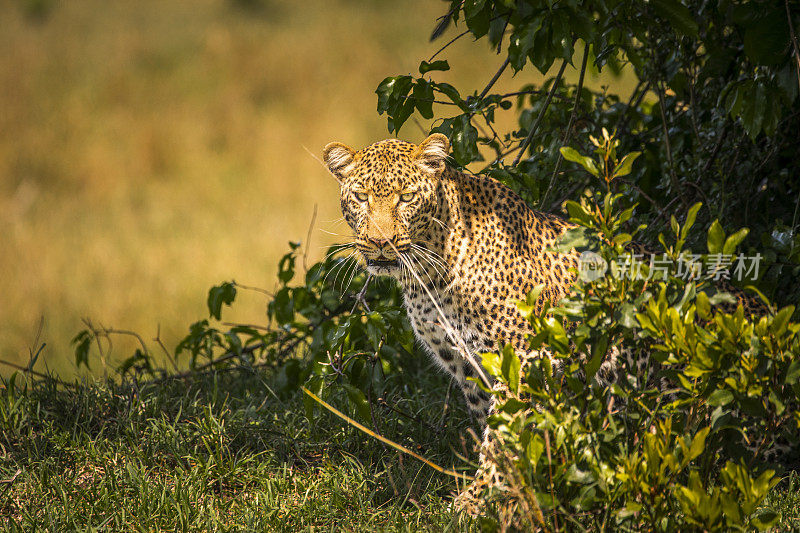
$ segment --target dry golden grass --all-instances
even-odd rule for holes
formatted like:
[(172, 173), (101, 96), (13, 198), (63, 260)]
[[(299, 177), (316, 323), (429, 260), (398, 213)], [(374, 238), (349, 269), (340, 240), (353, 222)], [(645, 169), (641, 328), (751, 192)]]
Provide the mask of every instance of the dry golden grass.
[[(320, 207), (311, 250), (314, 259), (336, 238), (317, 229), (346, 233), (332, 222), (339, 217), (336, 185), (314, 157), (327, 142), (338, 139), (358, 147), (386, 136), (385, 118), (376, 115), (374, 89), (385, 75), (416, 71), (419, 60), (428, 57), (456, 32), (433, 44), (426, 42), (435, 18), (445, 10), (445, 3), (420, 0), (401, 2), (310, 1), (301, 3), (264, 1), (262, 10), (246, 10), (231, 0), (141, 0), (124, 2), (84, 0), (52, 3), (49, 15), (40, 21), (25, 16), (24, 2), (0, 2), (3, 29), (0, 39), (0, 171), (0, 357), (25, 362), (40, 317), (44, 317), (45, 364), (67, 375), (74, 370), (69, 340), (81, 327), (84, 315), (106, 326), (136, 330), (149, 340), (159, 327), (166, 344), (173, 347), (190, 323), (205, 316), (204, 297), (209, 286), (228, 279), (269, 288), (273, 283), (276, 262), (290, 240), (304, 240), (315, 204)], [(455, 70), (439, 77), (461, 87), (482, 87), (501, 61), (490, 51), (463, 38), (444, 54)], [(247, 294), (236, 318), (263, 321), (264, 300)], [(419, 141), (423, 125), (407, 124), (400, 136)], [(513, 80), (509, 74), (498, 86), (510, 88), (535, 79)], [(119, 358), (129, 349), (122, 341), (114, 349)]]

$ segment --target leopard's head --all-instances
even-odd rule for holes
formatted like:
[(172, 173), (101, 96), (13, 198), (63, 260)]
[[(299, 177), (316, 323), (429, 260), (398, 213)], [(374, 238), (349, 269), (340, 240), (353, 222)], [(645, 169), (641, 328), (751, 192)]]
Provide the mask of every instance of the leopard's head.
[(330, 143), (323, 149), (324, 162), (339, 182), (342, 214), (354, 232), (354, 244), (363, 256), (368, 271), (374, 274), (399, 276), (401, 257), (410, 253), (416, 243), (424, 237), (433, 223), (438, 203), (437, 193), (438, 185), (449, 149), (448, 138), (441, 134), (433, 134), (418, 145), (393, 139), (377, 142), (357, 152), (342, 143)]

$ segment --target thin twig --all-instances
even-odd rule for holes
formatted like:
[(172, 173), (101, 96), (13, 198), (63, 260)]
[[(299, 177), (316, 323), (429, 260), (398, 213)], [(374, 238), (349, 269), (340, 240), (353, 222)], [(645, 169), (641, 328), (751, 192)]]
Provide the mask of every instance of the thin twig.
[(157, 327), (157, 332), (156, 336), (153, 340), (160, 346), (166, 357), (170, 362), (176, 372), (180, 371), (175, 360), (175, 358), (167, 349), (160, 336), (160, 322)]
[(274, 298), (274, 293), (262, 288), (251, 286), (246, 285), (233, 281), (232, 283), (235, 287), (260, 293)]
[(354, 314), (355, 310), (359, 303), (361, 303), (368, 313), (370, 309), (365, 299), (366, 292), (369, 285), (372, 279), (372, 274), (368, 273), (364, 285), (355, 298), (356, 300), (349, 314)]
[[(580, 74), (573, 107), (562, 143), (562, 146), (566, 146), (569, 139), (574, 121), (580, 101), (581, 92), (582, 92), (587, 64), (589, 49), (588, 41), (585, 45)], [(540, 205), (544, 206), (548, 195), (553, 186), (563, 158), (559, 150), (557, 161), (549, 185), (542, 198)]]
[[(440, 53), (456, 41), (471, 31), (468, 29), (463, 32), (452, 39), (441, 48), (429, 58), (428, 62), (430, 62)], [(490, 23), (505, 15), (497, 15), (489, 20)]]
[(0, 359), (0, 363), (16, 369), (48, 380), (52, 380), (64, 386), (74, 388), (76, 387), (76, 384), (66, 382), (56, 377), (43, 373), (4, 359)]
[(701, 172), (701, 176), (705, 175), (705, 173), (709, 171), (711, 166), (716, 158), (727, 135), (728, 129), (728, 122), (726, 121), (714, 147), (712, 151)]
[(266, 343), (261, 342), (242, 348), (241, 352), (228, 352), (216, 359), (215, 359), (193, 369), (166, 376), (162, 379), (156, 380), (157, 381), (163, 381), (169, 379), (180, 379), (192, 376), (220, 363), (230, 360), (245, 354), (251, 353), (259, 349), (266, 347)]
[(314, 204), (313, 212), (310, 224), (308, 229), (306, 242), (302, 260), (304, 271), (306, 272), (308, 271), (307, 262), (307, 257), (310, 247), (312, 232), (317, 216), (318, 208), (318, 204)]
[(666, 121), (666, 110), (663, 85), (659, 82), (656, 82), (656, 86), (659, 99), (659, 105), (662, 121), (662, 129), (669, 168), (669, 174), (670, 180), (674, 193), (680, 197), (683, 204), (687, 207), (687, 203), (684, 197), (676, 176), (670, 141)]
[(669, 209), (679, 198), (676, 195), (664, 208), (653, 220), (649, 225), (650, 227), (654, 226), (657, 221), (663, 216), (667, 214)]
[(800, 88), (800, 50), (798, 46), (798, 41), (797, 37), (795, 33), (788, 0), (785, 0), (785, 6), (790, 33), (793, 46), (796, 63), (796, 70), (797, 74), (798, 88)]
[(413, 415), (402, 410), (386, 401), (383, 397), (376, 399), (377, 403), (382, 406), (406, 418), (426, 427), (432, 431), (437, 432), (441, 430), (435, 427), (424, 420), (418, 415)]
[(614, 129), (620, 132), (627, 131), (628, 122), (630, 119), (630, 110), (638, 107), (650, 88), (650, 83), (649, 81), (645, 83), (640, 82), (631, 94), (623, 115), (617, 123)]
[(690, 107), (689, 111), (690, 121), (695, 137), (700, 144), (702, 142), (697, 121), (697, 117), (695, 101), (695, 93), (694, 88), (697, 77), (696, 68), (692, 68), (692, 78), (689, 83), (690, 103)]
[(266, 326), (253, 324), (222, 321), (221, 324), (226, 326), (235, 327), (245, 327), (263, 331), (268, 332), (272, 331), (272, 329)]
[(428, 63), (432, 62), (435, 57), (456, 41), (470, 32), (470, 30), (468, 29), (463, 32), (452, 39), (442, 47), (438, 50), (429, 58)]
[(461, 479), (472, 481), (474, 478), (465, 474), (446, 469), (432, 462), (420, 455), (399, 444), (394, 442), (389, 439), (378, 434), (339, 411), (313, 393), (304, 386), (300, 386), (303, 392), (332, 413), (339, 417), (363, 432), (382, 442), (391, 446), (397, 450), (409, 455), (419, 460), (439, 472), (445, 474)]
[(567, 61), (563, 60), (559, 70), (548, 93), (545, 101), (534, 123), (531, 127), (524, 141), (520, 146), (520, 150), (512, 163), (512, 167), (516, 167), (542, 121), (545, 114), (561, 80), (566, 67)]
[(491, 88), (497, 81), (509, 64), (510, 62), (510, 57), (507, 57), (506, 59), (485, 87), (477, 99), (477, 103), (481, 102)]
[(656, 201), (652, 198), (643, 190), (639, 186), (633, 182), (624, 178), (617, 177), (616, 180), (623, 182), (637, 190), (637, 192), (653, 205), (657, 211), (661, 212), (663, 210)]
[(553, 203), (547, 208), (547, 212), (555, 212), (556, 208), (560, 207), (565, 201), (573, 197), (575, 192), (582, 187), (586, 187), (589, 183), (585, 180), (581, 180), (583, 181), (578, 181), (566, 191), (566, 193), (558, 200)]

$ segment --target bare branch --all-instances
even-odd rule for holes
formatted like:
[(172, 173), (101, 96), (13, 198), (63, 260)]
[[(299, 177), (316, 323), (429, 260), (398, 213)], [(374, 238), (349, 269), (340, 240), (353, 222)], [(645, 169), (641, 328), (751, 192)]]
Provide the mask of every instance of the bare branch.
[(478, 97), (477, 102), (480, 103), (486, 95), (491, 88), (497, 81), (509, 64), (510, 62), (510, 57), (507, 57), (506, 59), (486, 86)]
[(470, 32), (469, 28), (463, 32), (452, 39), (442, 47), (438, 50), (429, 58), (428, 62), (431, 62), (440, 53), (456, 41)]
[[(574, 121), (577, 111), (584, 82), (589, 50), (589, 42), (585, 44), (579, 79), (572, 111), (568, 123), (562, 143), (562, 147), (566, 145), (569, 139)], [(559, 150), (558, 158), (549, 185), (542, 198), (540, 205), (544, 206), (548, 195), (553, 186), (560, 167), (561, 162), (563, 158)]]
[(669, 172), (670, 182), (674, 191), (681, 199), (681, 200), (685, 207), (687, 203), (683, 195), (675, 171), (674, 162), (671, 149), (671, 145), (666, 123), (666, 110), (663, 85), (658, 81), (656, 84), (659, 100), (659, 105), (662, 121), (662, 129), (669, 168)]
[(542, 120), (546, 111), (547, 110), (561, 80), (567, 64), (566, 60), (563, 60), (559, 70), (543, 105), (536, 120), (530, 129), (527, 136), (521, 145), (519, 152), (515, 158), (512, 166), (516, 167), (521, 159), (526, 149), (530, 143)]

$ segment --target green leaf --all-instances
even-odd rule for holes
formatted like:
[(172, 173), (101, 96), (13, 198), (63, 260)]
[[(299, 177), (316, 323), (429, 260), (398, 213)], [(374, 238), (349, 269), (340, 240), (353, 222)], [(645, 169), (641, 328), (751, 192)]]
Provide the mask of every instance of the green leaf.
[(694, 436), (691, 443), (687, 459), (691, 461), (698, 457), (705, 449), (705, 444), (707, 436), (710, 430), (710, 427), (705, 427), (697, 432)]
[(705, 292), (698, 292), (696, 299), (696, 306), (698, 315), (701, 319), (706, 320), (710, 318), (711, 314), (711, 307), (709, 299)]
[(405, 98), (402, 104), (396, 108), (394, 112), (390, 114), (390, 118), (388, 120), (388, 129), (393, 133), (397, 134), (402, 126), (412, 114), (415, 108), (415, 102), (413, 98)]
[(490, 25), (490, 13), (484, 4), (485, 0), (467, 0), (466, 3), (480, 4), (480, 8), (474, 10), (472, 16), (466, 16), (466, 23), (468, 28), (476, 39), (483, 37), (488, 33)]
[(781, 336), (786, 332), (789, 321), (793, 314), (795, 309), (795, 307), (791, 305), (783, 308), (774, 315), (770, 328), (772, 333), (777, 336)]
[(457, 89), (451, 85), (447, 83), (441, 82), (433, 83), (433, 87), (438, 91), (447, 96), (451, 101), (459, 106), (463, 110), (461, 111), (466, 111), (466, 106)]
[(515, 71), (519, 71), (524, 67), (529, 55), (535, 44), (535, 39), (542, 25), (542, 17), (536, 17), (520, 28), (516, 28), (511, 37), (509, 42), (508, 55), (512, 67)]
[(575, 249), (581, 250), (587, 247), (590, 241), (588, 236), (589, 232), (588, 228), (579, 226), (571, 228), (566, 231), (557, 239), (556, 244), (553, 248), (557, 251), (561, 253), (569, 252)]
[(431, 71), (444, 71), (451, 70), (448, 61), (444, 60), (440, 60), (434, 61), (430, 63), (423, 60), (419, 66), (419, 71), (421, 75), (423, 75)]
[(352, 385), (345, 383), (343, 386), (347, 392), (351, 405), (354, 407), (357, 414), (362, 421), (369, 424), (371, 423), (371, 413), (369, 404), (363, 391)]
[(576, 150), (570, 147), (561, 147), (560, 152), (566, 160), (577, 163), (594, 176), (599, 178), (599, 172), (595, 164), (594, 160), (587, 156), (583, 156)]
[(620, 177), (628, 175), (632, 170), (632, 166), (634, 161), (641, 155), (641, 151), (634, 151), (624, 156), (617, 166), (613, 173), (613, 177)]
[(681, 229), (680, 236), (681, 239), (685, 240), (688, 235), (689, 231), (693, 226), (697, 215), (699, 211), (702, 206), (702, 202), (698, 202), (692, 206), (687, 213), (686, 219)]
[(433, 116), (433, 112), (432, 108), (434, 97), (433, 89), (431, 83), (423, 79), (418, 79), (413, 90), (413, 95), (414, 103), (421, 116), (426, 119), (431, 119)]
[(272, 303), (272, 307), (274, 311), (275, 320), (280, 324), (286, 324), (291, 323), (294, 319), (294, 302), (290, 295), (290, 289), (285, 287), (276, 293), (274, 301)]
[(708, 231), (708, 235), (707, 244), (709, 253), (713, 254), (722, 252), (725, 239), (725, 233), (721, 225), (718, 220), (715, 220), (710, 227)]
[(775, 526), (779, 522), (781, 514), (770, 508), (758, 511), (756, 515), (751, 520), (754, 527), (761, 531), (767, 530)]
[(800, 361), (796, 360), (789, 365), (784, 382), (788, 385), (793, 385), (800, 380)]
[(608, 349), (608, 344), (609, 340), (606, 334), (600, 336), (592, 346), (592, 354), (591, 358), (587, 363), (585, 367), (585, 372), (587, 381), (591, 380), (599, 369), (606, 356)]
[(726, 389), (718, 389), (712, 393), (709, 397), (707, 401), (709, 405), (715, 406), (724, 406), (730, 403), (734, 399), (732, 392)]
[(73, 338), (71, 342), (75, 347), (74, 347), (76, 366), (79, 367), (82, 363), (89, 369), (88, 358), (88, 354), (90, 347), (90, 345), (94, 337), (92, 333), (88, 330), (82, 330)]
[(520, 376), (520, 361), (515, 353), (513, 348), (510, 344), (506, 344), (503, 349), (502, 354), (501, 372), (509, 386), (509, 389), (516, 394), (519, 390)]
[(230, 306), (235, 298), (237, 290), (233, 283), (229, 282), (226, 282), (220, 285), (212, 287), (209, 291), (207, 301), (207, 305), (210, 315), (219, 321), (221, 318), (221, 308), (223, 304)]
[(617, 319), (621, 325), (627, 328), (631, 329), (635, 328), (638, 324), (635, 318), (636, 309), (634, 305), (628, 302), (624, 302), (620, 307), (618, 311), (619, 315)]
[(745, 102), (744, 107), (740, 116), (743, 125), (752, 140), (760, 133), (765, 113), (765, 108), (767, 92), (763, 84), (759, 82), (755, 82), (752, 87), (751, 93)]
[(650, 2), (657, 14), (668, 21), (671, 25), (679, 34), (686, 35), (693, 37), (698, 37), (698, 25), (689, 9), (677, 0), (651, 0)]
[(491, 376), (496, 377), (502, 376), (501, 363), (501, 358), (499, 354), (491, 352), (481, 354), (481, 364)]
[(478, 133), (476, 128), (471, 124), (469, 115), (464, 114), (456, 118), (452, 124), (453, 130), (451, 141), (453, 149), (453, 155), (457, 162), (462, 165), (466, 165), (473, 161), (480, 159), (480, 154), (478, 150), (477, 143)]
[(404, 74), (403, 76), (386, 77), (379, 85), (375, 92), (378, 96), (378, 103), (377, 110), (381, 115), (388, 110), (396, 102), (398, 97), (407, 95), (412, 77)]
[[(790, 37), (786, 14), (782, 6), (778, 4), (762, 13), (758, 13), (758, 16), (747, 24), (744, 35), (744, 50), (749, 59), (758, 65), (777, 66), (783, 62), (789, 49)], [(766, 5), (750, 4), (749, 9), (761, 11)]]
[(737, 246), (745, 239), (749, 232), (749, 228), (742, 228), (737, 232), (728, 236), (723, 246), (722, 253), (727, 255), (733, 254)]
[(466, 18), (468, 19), (474, 17), (479, 14), (484, 7), (486, 0), (465, 0), (463, 4), (463, 10)]

